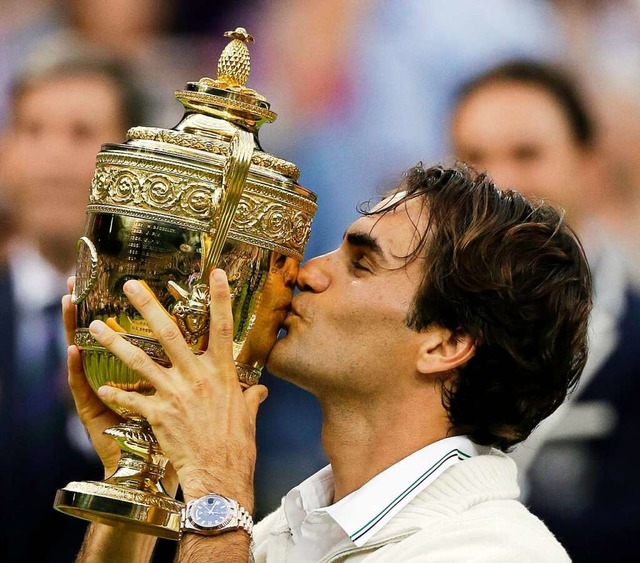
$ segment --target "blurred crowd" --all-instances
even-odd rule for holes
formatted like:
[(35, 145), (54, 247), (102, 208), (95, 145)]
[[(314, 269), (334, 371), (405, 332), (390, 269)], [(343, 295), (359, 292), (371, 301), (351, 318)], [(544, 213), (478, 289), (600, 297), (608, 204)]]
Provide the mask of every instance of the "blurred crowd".
[[(67, 276), (74, 274), (76, 241), (81, 235), (95, 157), (103, 142), (122, 142), (129, 126), (144, 125), (171, 128), (181, 119), (183, 109), (172, 94), (188, 82), (213, 75), (226, 31), (242, 25), (255, 37), (249, 85), (267, 98), (279, 119), (260, 130), (263, 149), (299, 165), (301, 184), (317, 193), (319, 206), (306, 254), (311, 256), (334, 249), (361, 206), (398, 181), (403, 170), (420, 161), (430, 164), (463, 160), (490, 175), (500, 187), (547, 199), (566, 209), (566, 220), (580, 234), (592, 266), (596, 288), (589, 362), (581, 382), (565, 405), (512, 453), (520, 467), (522, 498), (566, 546), (574, 561), (634, 561), (634, 530), (640, 529), (640, 486), (633, 471), (640, 458), (634, 446), (640, 415), (634, 403), (640, 389), (640, 108), (640, 1), (636, 0), (361, 0), (208, 2), (204, 0), (0, 0), (0, 316), (0, 346), (1, 500), (10, 519), (0, 527), (0, 561), (71, 561), (80, 541), (85, 523), (52, 510), (55, 491), (71, 480), (101, 479), (100, 466), (73, 412), (64, 372), (65, 345), (58, 311)], [(264, 372), (263, 381), (271, 391), (259, 414), (256, 519), (276, 508), (284, 492), (327, 463), (320, 444), (320, 411), (310, 395)], [(171, 557), (172, 544), (162, 543), (157, 557)], [(42, 535), (60, 538), (45, 549)]]

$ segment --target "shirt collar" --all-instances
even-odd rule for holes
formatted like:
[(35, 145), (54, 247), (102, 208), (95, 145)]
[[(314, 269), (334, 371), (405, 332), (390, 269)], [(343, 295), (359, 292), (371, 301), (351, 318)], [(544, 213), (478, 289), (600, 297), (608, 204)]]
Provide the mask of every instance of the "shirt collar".
[(305, 520), (318, 512), (328, 514), (343, 530), (356, 546), (362, 546), (381, 529), (394, 516), (444, 471), (453, 464), (483, 452), (489, 449), (476, 445), (463, 435), (440, 440), (413, 453), (380, 473), (360, 488), (334, 504), (330, 504), (334, 493), (334, 482), (331, 467), (327, 466), (289, 492), (284, 499), (284, 510), (295, 541)]

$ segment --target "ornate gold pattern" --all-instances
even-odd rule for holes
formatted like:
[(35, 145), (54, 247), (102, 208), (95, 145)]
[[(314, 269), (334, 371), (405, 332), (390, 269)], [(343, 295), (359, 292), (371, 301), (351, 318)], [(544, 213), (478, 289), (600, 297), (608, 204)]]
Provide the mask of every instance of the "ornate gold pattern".
[(221, 104), (220, 100), (224, 100), (224, 109), (229, 109), (244, 112), (251, 116), (260, 117), (267, 122), (272, 122), (276, 120), (277, 114), (266, 107), (265, 101), (259, 104), (245, 102), (229, 97), (222, 98), (211, 94), (191, 91), (187, 90), (176, 90), (175, 97), (184, 104), (186, 102), (191, 103), (197, 107), (200, 103), (205, 107), (214, 105), (214, 102)]
[[(170, 361), (159, 342), (146, 338), (135, 337), (129, 334), (122, 334), (122, 337), (142, 349), (151, 357), (160, 363), (166, 365), (170, 365)], [(109, 357), (116, 358), (108, 350), (99, 344), (87, 329), (76, 329), (74, 337), (74, 342), (81, 350), (88, 349), (92, 349), (96, 353)], [(250, 386), (258, 382), (261, 374), (261, 370), (257, 368), (236, 361), (238, 376), (241, 383), (246, 386)], [(203, 353), (200, 351), (193, 351), (197, 354)]]
[(175, 91), (175, 97), (188, 109), (192, 109), (243, 125), (248, 130), (255, 131), (262, 123), (275, 121), (277, 115), (269, 109), (270, 105), (266, 99), (253, 89), (246, 87), (250, 71), (250, 55), (246, 43), (253, 42), (253, 37), (243, 28), (239, 27), (231, 31), (224, 34), (232, 39), (222, 52), (217, 65), (217, 78), (202, 77), (197, 83), (188, 83), (187, 89)]
[[(177, 131), (150, 127), (132, 127), (127, 133), (127, 140), (146, 140), (169, 143), (178, 146), (199, 150), (226, 157), (229, 153), (229, 147), (228, 142), (200, 137), (196, 135)], [(252, 164), (277, 172), (295, 181), (299, 179), (300, 171), (296, 165), (287, 161), (261, 151), (255, 151), (251, 160)]]
[(258, 383), (261, 375), (261, 370), (251, 366), (237, 362), (236, 363), (236, 369), (239, 381), (243, 386), (248, 387)]
[[(129, 334), (122, 334), (123, 338), (140, 348), (157, 361), (165, 365), (170, 364), (170, 361), (163, 348), (158, 341), (143, 337), (139, 337)], [(92, 349), (99, 350), (109, 356), (116, 358), (101, 345), (97, 341), (90, 333), (88, 329), (80, 328), (75, 330), (74, 339), (74, 344), (81, 349)]]
[(145, 462), (129, 458), (122, 458), (119, 463), (119, 466), (124, 468), (131, 469), (138, 472), (146, 472), (156, 477), (162, 478), (164, 475), (164, 471), (156, 467)]
[(127, 502), (132, 502), (154, 506), (166, 511), (179, 513), (181, 511), (183, 504), (168, 497), (164, 496), (150, 494), (145, 491), (137, 491), (130, 488), (119, 487), (107, 482), (85, 481), (83, 482), (71, 482), (66, 488), (72, 490), (76, 488), (80, 488), (82, 493), (108, 497)]
[[(171, 161), (153, 159), (149, 157), (111, 152), (103, 152), (98, 156), (95, 173), (91, 184), (88, 211), (98, 210), (92, 206), (100, 205), (102, 209), (140, 216), (146, 212), (161, 212), (165, 221), (177, 224), (188, 223), (190, 227), (208, 231), (218, 212), (222, 191), (219, 175)], [(259, 240), (268, 247), (276, 249), (285, 248), (288, 255), (301, 258), (309, 235), (316, 206), (307, 199), (290, 192), (248, 181), (228, 236), (244, 240)], [(200, 221), (196, 225), (188, 221)]]

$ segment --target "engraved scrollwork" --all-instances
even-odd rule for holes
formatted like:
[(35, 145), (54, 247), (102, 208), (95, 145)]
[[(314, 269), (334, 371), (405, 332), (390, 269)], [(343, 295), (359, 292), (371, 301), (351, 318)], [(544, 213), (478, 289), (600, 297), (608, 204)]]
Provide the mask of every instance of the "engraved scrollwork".
[(203, 220), (207, 219), (211, 211), (215, 215), (220, 203), (222, 194), (221, 188), (216, 188), (203, 184), (190, 184), (185, 189), (180, 200), (181, 209), (191, 215)]
[(140, 472), (146, 472), (152, 475), (157, 477), (162, 478), (164, 474), (164, 470), (160, 468), (156, 467), (151, 464), (141, 461), (128, 458), (124, 458), (119, 462), (119, 467), (125, 468)]
[(302, 251), (309, 238), (311, 230), (311, 217), (307, 214), (299, 212), (292, 214), (291, 223), (291, 228), (290, 232), (292, 245)]
[(153, 174), (143, 180), (142, 185), (142, 196), (147, 204), (161, 208), (173, 207), (180, 199), (185, 190), (185, 182), (181, 181), (173, 181), (165, 175), (161, 174)]
[(115, 203), (130, 203), (137, 204), (142, 201), (142, 196), (140, 188), (140, 182), (138, 178), (133, 172), (126, 170), (120, 170), (115, 173), (113, 178), (109, 185), (108, 193), (111, 200)]
[[(150, 356), (160, 363), (165, 365), (169, 365), (170, 361), (163, 348), (158, 341), (147, 338), (142, 338), (127, 334), (122, 334), (124, 338), (143, 350)], [(78, 347), (82, 349), (86, 348), (91, 349), (103, 350), (104, 354), (111, 355), (102, 345), (101, 346), (89, 332), (88, 329), (82, 329), (78, 328), (75, 332), (74, 337), (74, 342)]]
[[(216, 223), (223, 193), (220, 172), (213, 172), (168, 161), (153, 160), (138, 156), (125, 156), (118, 153), (102, 152), (98, 158), (92, 186), (89, 210), (96, 212), (106, 209), (116, 213), (117, 208), (130, 215), (147, 217), (151, 213), (161, 213), (164, 219), (177, 224), (202, 222), (208, 232)], [(315, 211), (315, 203), (294, 193), (249, 180), (246, 185), (228, 235), (238, 240), (263, 241), (261, 245), (281, 251), (283, 246), (288, 255), (298, 256), (302, 254), (310, 231), (311, 221)]]
[(278, 241), (285, 240), (290, 232), (290, 213), (282, 204), (272, 204), (265, 209), (260, 219), (260, 224), (262, 231), (270, 237)]
[[(104, 165), (95, 171), (90, 202), (140, 207), (180, 216), (187, 215), (189, 219), (208, 220), (212, 210), (211, 186), (201, 182), (195, 183), (176, 175), (134, 168), (135, 172), (116, 166)], [(217, 194), (212, 201), (220, 200)]]
[[(265, 107), (262, 107), (264, 103), (248, 103), (228, 98), (221, 98), (225, 109), (233, 109), (250, 113), (260, 117), (269, 122), (273, 122), (277, 118), (276, 114)], [(206, 93), (202, 93), (183, 90), (177, 90), (175, 93), (175, 98), (182, 102), (191, 102), (197, 104), (202, 104), (209, 105), (216, 97)]]
[(207, 139), (191, 134), (164, 129), (148, 127), (133, 127), (127, 133), (127, 139), (132, 140), (147, 140), (160, 142), (164, 142), (187, 148), (195, 149), (223, 156), (228, 156), (228, 144), (223, 141)]
[(89, 494), (105, 497), (157, 507), (168, 512), (179, 512), (182, 506), (180, 502), (165, 496), (155, 495), (145, 491), (139, 491), (134, 489), (122, 487), (115, 487), (111, 484), (94, 481), (86, 481), (82, 482), (71, 482), (67, 487), (73, 489), (75, 485), (81, 487), (81, 494)]
[[(223, 156), (229, 156), (229, 147), (228, 142), (212, 139), (204, 139), (196, 135), (177, 131), (148, 127), (134, 127), (127, 132), (127, 140), (147, 140), (159, 142), (164, 142), (178, 146), (194, 149)], [(251, 159), (252, 164), (274, 171), (294, 180), (298, 179), (300, 175), (300, 170), (295, 164), (261, 151), (255, 151)]]
[(252, 164), (276, 171), (294, 180), (299, 179), (300, 171), (296, 165), (273, 156), (266, 153), (263, 153), (256, 151), (252, 158)]
[(109, 186), (112, 180), (111, 174), (110, 174), (105, 170), (101, 169), (97, 169), (91, 182), (90, 197), (91, 200), (98, 201), (103, 199), (108, 196)]
[(246, 194), (238, 207), (236, 214), (234, 226), (235, 230), (249, 232), (255, 236), (266, 239), (278, 244), (284, 244), (301, 253), (308, 238), (311, 226), (311, 215), (290, 208), (280, 203), (267, 201)]
[(261, 374), (261, 370), (252, 366), (247, 365), (239, 362), (235, 362), (236, 366), (237, 375), (240, 382), (243, 386), (248, 387), (257, 384), (260, 378)]

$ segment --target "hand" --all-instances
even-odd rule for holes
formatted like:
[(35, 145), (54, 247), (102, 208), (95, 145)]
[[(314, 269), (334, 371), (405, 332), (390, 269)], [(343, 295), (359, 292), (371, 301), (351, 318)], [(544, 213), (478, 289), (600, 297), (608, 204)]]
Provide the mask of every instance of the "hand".
[(106, 406), (94, 392), (85, 376), (79, 349), (73, 344), (76, 325), (76, 307), (71, 300), (75, 277), (70, 277), (67, 282), (69, 294), (62, 296), (62, 311), (68, 347), (68, 380), (77, 412), (82, 423), (87, 431), (95, 449), (102, 462), (105, 469), (105, 477), (110, 476), (115, 470), (120, 457), (120, 450), (115, 441), (103, 434), (104, 430), (121, 422), (121, 418)]
[(106, 386), (98, 390), (102, 399), (141, 414), (151, 425), (161, 447), (175, 468), (186, 500), (211, 492), (216, 492), (236, 499), (251, 511), (253, 504), (253, 477), (256, 457), (255, 424), (258, 408), (268, 392), (263, 385), (255, 385), (243, 391), (238, 380), (233, 355), (233, 322), (229, 287), (224, 270), (214, 270), (210, 277), (211, 311), (208, 345), (204, 353), (197, 355), (190, 349), (173, 319), (143, 284), (134, 280), (127, 281), (123, 289), (130, 301), (145, 319), (172, 362), (172, 368), (162, 367), (140, 349), (127, 341), (101, 321), (94, 321), (89, 328), (95, 339), (156, 388), (155, 395), (147, 396)]

